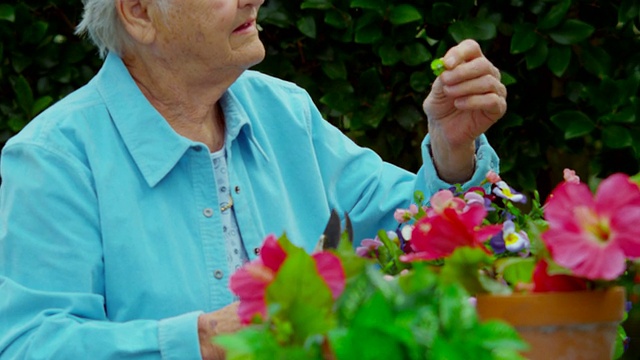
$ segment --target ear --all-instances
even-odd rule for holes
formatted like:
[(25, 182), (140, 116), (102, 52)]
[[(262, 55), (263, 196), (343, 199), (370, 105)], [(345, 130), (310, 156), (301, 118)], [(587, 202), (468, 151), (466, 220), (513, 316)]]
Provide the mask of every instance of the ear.
[(147, 45), (154, 42), (157, 32), (155, 20), (151, 15), (154, 9), (149, 8), (154, 3), (147, 0), (116, 0), (116, 8), (120, 19), (125, 29), (135, 42)]

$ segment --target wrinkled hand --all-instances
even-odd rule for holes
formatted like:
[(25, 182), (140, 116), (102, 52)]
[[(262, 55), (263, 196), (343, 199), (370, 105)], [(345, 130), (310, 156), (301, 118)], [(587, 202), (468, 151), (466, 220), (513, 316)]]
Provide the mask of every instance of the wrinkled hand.
[(500, 81), (500, 72), (483, 54), (480, 47), (475, 41), (465, 40), (448, 51), (443, 58), (447, 70), (436, 79), (428, 96), (424, 102), (423, 107), (427, 116), (433, 156), (438, 173), (443, 180), (451, 182), (461, 182), (469, 179), (473, 173), (474, 140), (506, 113), (506, 88)]
[(241, 329), (241, 325), (240, 320), (237, 314), (238, 302), (235, 302), (217, 311), (200, 315), (198, 319), (198, 331), (202, 360), (220, 360), (225, 359), (225, 351), (220, 347), (211, 343), (212, 337), (222, 334), (235, 332)]

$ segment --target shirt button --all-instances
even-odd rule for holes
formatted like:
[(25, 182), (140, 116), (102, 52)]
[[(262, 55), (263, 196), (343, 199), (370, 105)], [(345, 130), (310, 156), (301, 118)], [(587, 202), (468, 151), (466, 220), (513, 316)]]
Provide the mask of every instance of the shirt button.
[(212, 208), (206, 208), (203, 210), (203, 214), (204, 216), (209, 218), (209, 217), (213, 216), (213, 212), (214, 212)]
[(255, 255), (259, 255), (260, 253), (260, 248), (256, 248), (258, 247), (254, 248), (254, 253)]
[(235, 186), (235, 190), (236, 194), (239, 194), (240, 192), (240, 187), (239, 186)]
[(218, 270), (214, 271), (214, 277), (219, 280), (223, 278), (224, 275), (222, 271), (221, 270)]
[(202, 151), (202, 147), (200, 146), (197, 146), (193, 147), (193, 150), (197, 152), (201, 152)]

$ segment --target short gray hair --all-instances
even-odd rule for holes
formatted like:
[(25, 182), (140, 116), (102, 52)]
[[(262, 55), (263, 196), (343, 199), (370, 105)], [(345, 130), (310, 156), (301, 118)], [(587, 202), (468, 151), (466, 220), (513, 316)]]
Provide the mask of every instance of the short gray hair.
[[(87, 35), (94, 44), (98, 47), (101, 58), (105, 58), (108, 52), (113, 52), (120, 56), (122, 56), (125, 49), (132, 46), (133, 42), (119, 18), (116, 8), (116, 0), (83, 0), (84, 8), (82, 20), (78, 25), (75, 32), (79, 35)], [(169, 4), (171, 0), (155, 0), (162, 12), (166, 15)]]

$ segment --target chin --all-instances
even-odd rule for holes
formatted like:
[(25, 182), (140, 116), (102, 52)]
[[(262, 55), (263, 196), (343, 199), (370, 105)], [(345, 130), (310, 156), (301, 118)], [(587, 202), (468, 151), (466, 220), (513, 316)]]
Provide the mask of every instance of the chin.
[(248, 64), (247, 68), (249, 68), (258, 64), (262, 62), (266, 56), (266, 52), (264, 47), (262, 43), (260, 41), (259, 44), (257, 44), (251, 48), (250, 52), (248, 52), (247, 61), (248, 59), (247, 64)]

